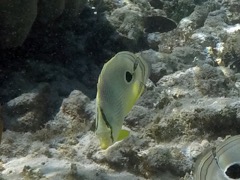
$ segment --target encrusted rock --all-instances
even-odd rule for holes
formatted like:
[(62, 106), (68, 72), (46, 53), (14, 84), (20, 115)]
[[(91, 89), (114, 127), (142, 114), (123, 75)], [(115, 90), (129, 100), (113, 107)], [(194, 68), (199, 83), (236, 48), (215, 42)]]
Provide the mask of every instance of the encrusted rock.
[(230, 79), (229, 78), (225, 76), (222, 70), (211, 66), (207, 64), (202, 65), (204, 66), (199, 66), (191, 68), (183, 72), (179, 71), (169, 76), (165, 76), (156, 83), (160, 86), (165, 87), (166, 93), (176, 98), (183, 97), (192, 97), (208, 95), (213, 97), (226, 95), (225, 96), (229, 95), (230, 92), (236, 95), (238, 94), (238, 90), (234, 90), (234, 86)]
[(2, 119), (3, 114), (2, 110), (3, 108), (1, 104), (0, 107), (0, 144), (1, 142), (2, 135), (3, 129), (3, 117)]
[[(143, 20), (141, 17), (141, 9), (135, 6), (135, 5), (130, 4), (120, 8), (119, 8), (113, 11), (111, 15), (111, 16), (108, 17), (108, 19), (113, 26), (117, 29), (117, 31), (122, 38), (121, 40), (126, 42), (125, 46), (126, 45), (130, 47), (131, 46), (136, 46), (143, 34)], [(128, 44), (131, 43), (133, 44)]]
[[(24, 65), (17, 67), (17, 72), (11, 69), (2, 75), (2, 79), (8, 77), (2, 85), (0, 90), (3, 101), (10, 101), (4, 106), (3, 117), (7, 123), (13, 122), (17, 124), (8, 124), (0, 148), (0, 178), (9, 179), (29, 178), (70, 179), (162, 179), (170, 180), (191, 179), (194, 162), (198, 155), (209, 147), (213, 147), (227, 135), (239, 134), (240, 116), (240, 74), (230, 69), (231, 65), (236, 66), (239, 58), (239, 23), (239, 0), (210, 1), (204, 0), (173, 0), (169, 1), (155, 0), (89, 0), (95, 8), (88, 6), (79, 18), (72, 18), (81, 11), (83, 1), (69, 0), (64, 3), (60, 0), (53, 1), (39, 0), (39, 21), (36, 26), (42, 23), (48, 27), (53, 27), (54, 32), (42, 37), (34, 33), (30, 35), (45, 43), (40, 43), (30, 58), (26, 59), (21, 55), (22, 51), (11, 59), (4, 61), (4, 67), (9, 67), (12, 59), (19, 62), (25, 61)], [(144, 92), (125, 119), (123, 128), (131, 131), (128, 138), (114, 144), (105, 150), (100, 150), (99, 143), (94, 131), (95, 101), (88, 98), (95, 98), (97, 77), (100, 71), (100, 66), (116, 52), (123, 50), (136, 50), (151, 66), (151, 75)], [(174, 18), (179, 24), (176, 29), (166, 33), (161, 32), (163, 16)], [(11, 130), (31, 131), (34, 127), (25, 125), (25, 120), (34, 124), (42, 118), (34, 118), (39, 115), (45, 120), (53, 119), (46, 123), (42, 123), (45, 127), (35, 132), (16, 132)], [(33, 92), (30, 90), (40, 82), (49, 82), (48, 89), (43, 87)], [(28, 52), (33, 50), (33, 41), (29, 40), (23, 45), (31, 48), (23, 50)], [(45, 116), (45, 108), (56, 110)], [(50, 12), (45, 14), (42, 2)], [(55, 19), (59, 26), (55, 26), (55, 22), (47, 24)], [(54, 97), (56, 104), (50, 105)], [(74, 24), (67, 23), (74, 20)], [(144, 50), (150, 47), (154, 49)], [(29, 92), (20, 96), (24, 92)]]
[(128, 115), (125, 119), (125, 123), (132, 129), (136, 131), (140, 131), (140, 128), (144, 127), (148, 124), (151, 119), (151, 114), (149, 113), (148, 112), (152, 111), (151, 110), (145, 107), (135, 105)]
[(240, 106), (239, 98), (235, 99), (227, 98), (202, 98), (197, 100), (193, 99), (188, 100), (184, 99), (177, 101), (157, 115), (151, 126), (149, 126), (149, 135), (156, 139), (158, 141), (163, 141), (177, 139), (180, 137), (188, 141), (195, 139), (199, 136), (203, 136), (205, 133), (212, 137), (224, 136), (230, 134), (239, 134), (239, 120), (235, 118), (238, 115)]
[(228, 17), (228, 21), (232, 24), (240, 23), (239, 8), (240, 10), (240, 1), (236, 0), (223, 0), (222, 3), (223, 6), (225, 7), (226, 13)]
[(40, 169), (36, 168), (37, 169), (32, 168), (29, 166), (24, 166), (24, 167), (21, 174), (22, 174), (23, 177), (27, 179), (40, 179), (44, 177)]
[(56, 118), (59, 119), (63, 119), (66, 123), (66, 124), (70, 122), (70, 123), (72, 126), (76, 131), (80, 131), (82, 128), (85, 131), (89, 130), (89, 128), (91, 128), (93, 122), (93, 118), (92, 114), (94, 111), (93, 106), (91, 106), (90, 99), (84, 94), (80, 91), (79, 90), (75, 90), (73, 91), (72, 91), (68, 98), (66, 98), (64, 99), (60, 108), (60, 110), (57, 114)]
[(141, 148), (146, 148), (148, 145), (148, 140), (137, 137), (133, 134), (131, 134), (130, 137), (120, 142), (115, 143), (115, 144), (104, 151), (99, 151), (93, 154), (91, 157), (93, 160), (99, 163), (107, 163), (111, 168), (119, 170), (131, 169), (131, 171), (136, 173), (136, 172), (140, 173), (139, 170), (140, 163), (141, 161), (141, 157), (139, 156), (138, 151)]
[[(160, 172), (164, 172), (171, 171), (173, 174), (182, 176), (186, 173), (185, 172), (190, 170), (192, 164), (184, 154), (181, 150), (180, 148), (165, 144), (167, 145), (165, 146), (156, 146), (148, 149), (145, 154), (142, 161), (143, 169), (141, 170), (146, 171), (148, 171), (150, 175), (151, 174), (159, 174), (159, 177), (161, 177)], [(178, 165), (181, 164), (181, 166)]]
[(40, 0), (38, 3), (38, 0), (20, 0), (22, 1), (15, 0), (5, 1), (1, 2), (0, 11), (0, 18), (1, 22), (0, 27), (0, 49), (10, 48), (14, 48), (22, 45), (24, 41), (27, 37), (29, 33), (36, 18), (41, 22), (46, 24), (53, 21), (58, 17), (65, 11), (65, 15), (68, 17), (74, 17), (80, 14), (85, 5), (88, 0), (55, 0), (57, 1), (51, 0), (50, 1), (44, 0)]
[(4, 112), (3, 116), (4, 120), (4, 125), (6, 129), (8, 129), (16, 131), (24, 131), (22, 132), (31, 131), (36, 131), (36, 130), (41, 128), (41, 127), (49, 118), (48, 116), (51, 111), (50, 100), (51, 99), (50, 94), (50, 89), (49, 84), (40, 84), (38, 88), (37, 88), (31, 92), (27, 93), (25, 93), (14, 99), (9, 101), (5, 106), (4, 104)]
[[(99, 163), (106, 163), (112, 168), (119, 170), (127, 170), (136, 174), (140, 174), (146, 178), (150, 178), (155, 176), (158, 177), (163, 177), (167, 176), (169, 169), (177, 175), (184, 175), (184, 171), (191, 169), (191, 163), (181, 150), (181, 148), (175, 147), (170, 144), (165, 144), (164, 146), (156, 145), (151, 146), (150, 147), (151, 143), (145, 139), (141, 138), (140, 139), (133, 135), (127, 139), (112, 146), (108, 149), (104, 151), (100, 151), (92, 156), (93, 160)], [(181, 167), (178, 165), (181, 164)]]
[(225, 41), (224, 48), (222, 54), (223, 62), (224, 60), (224, 65), (230, 67), (228, 68), (234, 69), (234, 70), (239, 72), (240, 70), (240, 28), (239, 26), (239, 30), (234, 33), (229, 35), (226, 42)]

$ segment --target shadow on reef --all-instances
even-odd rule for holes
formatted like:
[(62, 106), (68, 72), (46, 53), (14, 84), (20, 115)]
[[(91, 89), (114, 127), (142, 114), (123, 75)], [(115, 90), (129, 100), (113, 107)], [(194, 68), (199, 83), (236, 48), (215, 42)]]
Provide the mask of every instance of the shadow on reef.
[[(58, 65), (63, 67), (67, 70), (74, 74), (75, 72), (75, 77), (82, 83), (86, 85), (91, 84), (90, 88), (95, 88), (97, 81), (97, 76), (90, 82), (87, 77), (85, 81), (81, 78), (89, 74), (101, 72), (99, 70), (92, 68), (93, 64), (100, 66), (115, 53), (122, 50), (128, 50), (119, 39), (113, 40), (116, 33), (114, 28), (110, 25), (103, 15), (95, 15), (91, 9), (86, 7), (80, 15), (72, 19), (68, 18), (63, 14), (52, 22), (48, 23), (47, 25), (43, 24), (39, 21), (35, 21), (27, 38), (21, 47), (5, 49), (0, 48), (0, 56), (1, 60), (0, 69), (0, 76), (1, 86), (8, 83), (13, 73), (23, 72), (34, 81), (38, 82), (48, 82), (50, 79), (44, 79), (44, 76), (36, 75), (40, 68), (40, 67), (35, 64), (44, 63), (48, 65)], [(0, 92), (0, 102), (6, 102), (15, 97), (8, 94), (8, 97)], [(93, 93), (90, 95), (85, 91), (89, 97), (94, 98)], [(53, 73), (45, 71), (44, 73)], [(19, 91), (18, 95), (23, 92)], [(82, 68), (86, 70), (78, 70)], [(34, 66), (36, 69), (32, 69)], [(59, 73), (63, 73), (60, 70)]]
[(144, 20), (144, 24), (146, 28), (145, 31), (149, 33), (156, 32), (167, 32), (172, 30), (176, 28), (177, 26), (175, 22), (174, 21), (163, 16), (149, 16), (151, 17), (146, 17)]
[[(12, 73), (17, 72), (23, 72), (34, 82), (50, 82), (49, 78), (44, 79), (45, 75), (53, 73), (46, 70), (36, 75), (40, 68), (39, 67), (38, 63), (44, 63), (48, 66), (54, 66), (58, 65), (73, 74), (70, 76), (74, 77), (82, 83), (88, 88), (92, 89), (96, 89), (97, 77), (103, 64), (117, 52), (125, 50), (133, 52), (141, 51), (149, 48), (145, 32), (142, 32), (141, 36), (137, 39), (132, 39), (118, 32), (107, 19), (103, 12), (97, 13), (87, 5), (78, 16), (69, 18), (63, 14), (54, 20), (45, 24), (41, 22), (37, 16), (27, 37), (22, 46), (10, 49), (1, 49), (0, 52), (1, 59), (0, 72), (1, 70), (0, 80), (3, 84), (8, 81)], [(156, 31), (161, 31), (165, 32), (171, 30), (176, 27), (176, 24), (171, 20), (164, 17), (147, 17), (148, 21), (157, 21), (154, 27), (148, 23), (145, 24), (146, 30), (151, 32)], [(3, 102), (15, 97), (10, 95), (7, 97), (0, 93), (0, 101)], [(94, 98), (94, 93), (88, 94), (88, 91), (81, 90), (91, 98)], [(165, 28), (158, 28), (163, 21)], [(62, 73), (60, 69), (58, 73)], [(19, 91), (18, 96), (21, 91)]]

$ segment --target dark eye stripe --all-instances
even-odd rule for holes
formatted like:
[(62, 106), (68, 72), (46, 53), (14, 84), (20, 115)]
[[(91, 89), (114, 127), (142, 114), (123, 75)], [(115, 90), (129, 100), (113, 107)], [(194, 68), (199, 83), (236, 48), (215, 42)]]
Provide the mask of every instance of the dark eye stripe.
[(139, 62), (135, 60), (133, 70), (135, 71), (139, 63)]
[(110, 128), (111, 132), (111, 136), (112, 142), (114, 142), (112, 130), (112, 128), (108, 121), (107, 120), (107, 119), (104, 113), (102, 108), (100, 107), (99, 106), (101, 114), (105, 123), (106, 123), (107, 127)]
[(128, 58), (133, 62), (134, 66), (134, 72), (139, 64), (141, 70), (142, 76), (144, 79), (146, 75), (145, 74), (146, 70), (144, 64), (141, 59), (141, 57), (138, 57), (137, 55), (137, 57), (133, 54), (129, 54), (129, 55), (131, 58), (132, 59)]
[[(202, 166), (200, 168), (200, 174), (202, 174), (204, 173), (201, 172), (207, 171), (210, 167), (213, 162), (213, 160), (212, 155), (208, 155), (207, 157), (204, 157), (203, 161), (205, 161), (201, 164)], [(203, 176), (205, 177), (202, 179), (206, 179), (207, 177), (207, 172), (206, 174), (205, 172)], [(201, 175), (200, 176), (201, 178)]]
[(217, 152), (216, 147), (213, 147), (211, 151), (213, 159), (214, 159), (219, 169), (221, 169), (218, 162)]
[(128, 53), (128, 55), (132, 58), (129, 58), (133, 63), (134, 64), (133, 69), (133, 71), (135, 71), (139, 63), (138, 59), (137, 61), (135, 55), (133, 54)]
[[(146, 70), (144, 65), (144, 61), (143, 63), (141, 57), (137, 56), (134, 57), (132, 56), (133, 57), (135, 62), (134, 63), (140, 66), (141, 71), (142, 73), (142, 77), (145, 78), (145, 74)], [(137, 60), (137, 64), (136, 62)]]

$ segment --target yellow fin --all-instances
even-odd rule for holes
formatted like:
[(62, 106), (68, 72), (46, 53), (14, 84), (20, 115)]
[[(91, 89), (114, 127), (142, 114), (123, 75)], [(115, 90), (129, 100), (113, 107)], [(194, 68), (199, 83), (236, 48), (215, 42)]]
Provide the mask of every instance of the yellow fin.
[(120, 141), (128, 137), (130, 133), (128, 130), (121, 129), (121, 132), (120, 130), (119, 135), (117, 141)]

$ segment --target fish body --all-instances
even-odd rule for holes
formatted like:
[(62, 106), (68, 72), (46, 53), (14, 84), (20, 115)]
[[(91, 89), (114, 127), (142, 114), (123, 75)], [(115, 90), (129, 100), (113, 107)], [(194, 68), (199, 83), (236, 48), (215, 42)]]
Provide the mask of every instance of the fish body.
[(194, 176), (195, 174), (195, 180), (214, 180), (212, 179), (221, 180), (240, 179), (240, 135), (236, 135), (229, 138), (225, 141), (220, 144), (215, 148), (211, 149), (205, 154), (197, 161)]
[(149, 76), (149, 67), (147, 63), (139, 56), (127, 51), (123, 51), (118, 53), (110, 60), (105, 64), (99, 76), (97, 87), (96, 106), (96, 134), (100, 141), (100, 145), (102, 149), (105, 149), (111, 145), (118, 140), (124, 139), (129, 133), (121, 129), (125, 117), (129, 112), (132, 108), (143, 92), (145, 87), (146, 82)]

